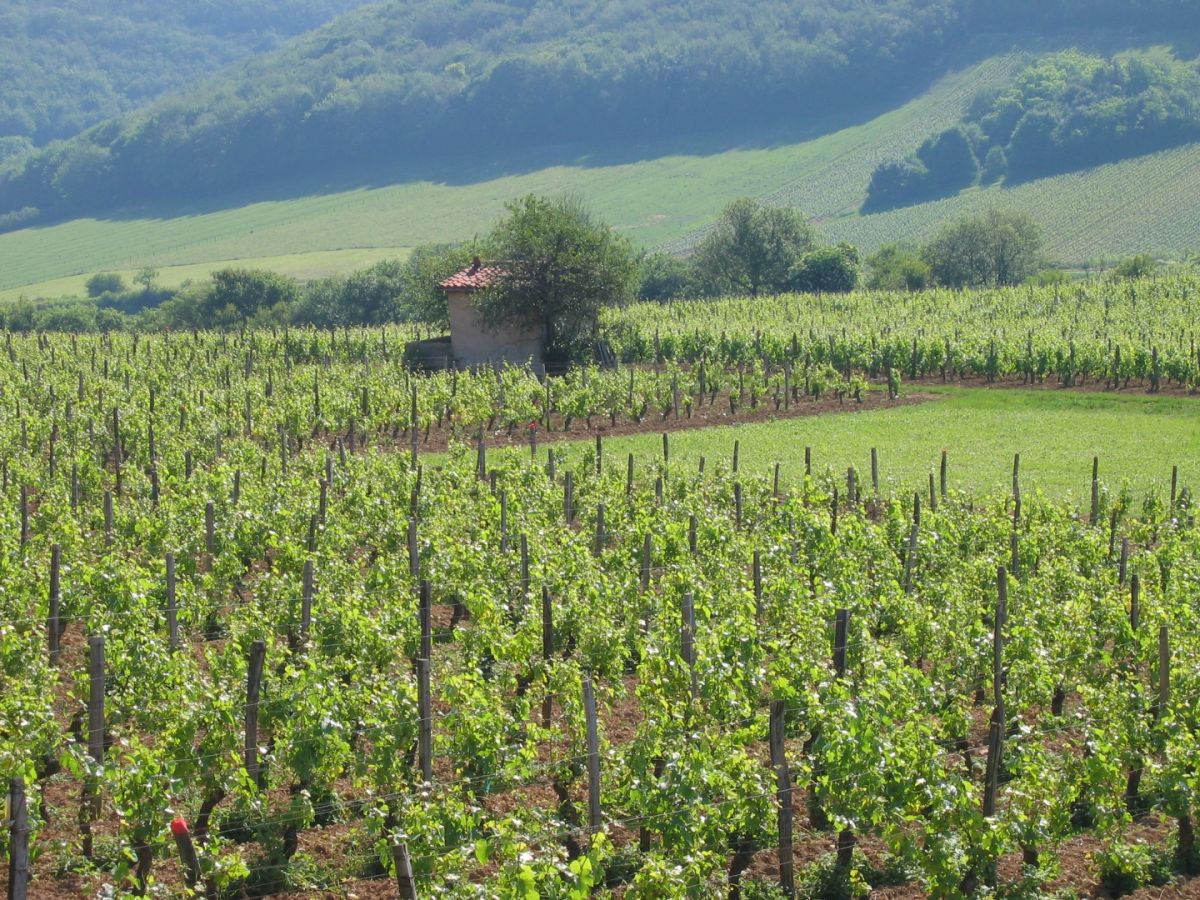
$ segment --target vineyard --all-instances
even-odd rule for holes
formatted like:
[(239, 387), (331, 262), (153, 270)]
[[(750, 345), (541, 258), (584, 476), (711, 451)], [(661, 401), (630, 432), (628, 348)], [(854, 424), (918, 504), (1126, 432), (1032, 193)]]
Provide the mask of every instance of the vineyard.
[[(547, 377), (521, 369), (412, 375), (399, 363), (407, 329), (127, 335), (6, 335), (0, 357), (0, 775), (10, 784), (0, 852), (10, 863), (9, 896), (267, 896), (311, 890), (377, 897), (772, 897), (1032, 895), (1057, 891), (1115, 895), (1194, 874), (1200, 687), (1200, 547), (1187, 459), (1143, 496), (1108, 489), (1097, 468), (1078, 474), (1091, 499), (1079, 510), (1023, 489), (1019, 456), (1007, 493), (976, 497), (958, 489), (947, 455), (932, 460), (928, 489), (898, 497), (881, 490), (877, 458), (832, 477), (809, 455), (804, 473), (746, 470), (737, 452), (686, 467), (672, 457), (669, 432), (652, 460), (606, 454), (605, 433), (622, 423), (663, 430), (711, 410), (787, 412), (824, 403), (892, 402), (909, 381), (974, 379), (1190, 393), (1200, 381), (1193, 280), (1179, 279), (1123, 287), (780, 300), (764, 312), (749, 301), (621, 310), (605, 324), (622, 366)], [(583, 437), (589, 452), (568, 454), (552, 440)]]

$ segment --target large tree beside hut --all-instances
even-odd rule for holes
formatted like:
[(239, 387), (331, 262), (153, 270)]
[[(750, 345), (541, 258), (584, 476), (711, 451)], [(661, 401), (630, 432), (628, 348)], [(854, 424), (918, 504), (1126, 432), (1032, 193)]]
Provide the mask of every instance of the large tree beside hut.
[(475, 299), (485, 320), (496, 325), (540, 323), (546, 335), (547, 358), (557, 361), (579, 360), (586, 357), (598, 335), (598, 319), (601, 306), (630, 300), (637, 284), (638, 268), (636, 255), (630, 241), (593, 217), (578, 200), (569, 197), (553, 199), (529, 195), (506, 205), (507, 214), (493, 230), (487, 241), (487, 253), (506, 274)]

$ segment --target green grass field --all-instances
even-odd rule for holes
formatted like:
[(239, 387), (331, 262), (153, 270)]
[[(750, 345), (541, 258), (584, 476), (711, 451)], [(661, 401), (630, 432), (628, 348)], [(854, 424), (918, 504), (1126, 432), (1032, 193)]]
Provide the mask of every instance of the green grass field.
[[(1200, 398), (1098, 393), (1049, 389), (922, 387), (920, 391), (934, 395), (929, 402), (861, 413), (849, 412), (747, 425), (673, 432), (669, 439), (672, 465), (693, 469), (702, 455), (708, 467), (730, 467), (734, 440), (739, 442), (739, 469), (750, 477), (771, 478), (775, 463), (781, 463), (781, 480), (790, 483), (804, 474), (804, 447), (812, 446), (814, 474), (834, 473), (841, 479), (852, 465), (869, 488), (871, 447), (878, 448), (882, 492), (927, 490), (929, 472), (937, 470), (942, 449), (949, 451), (950, 488), (983, 493), (1010, 491), (1013, 455), (1020, 452), (1022, 489), (1088, 503), (1092, 457), (1099, 456), (1101, 483), (1114, 493), (1127, 484), (1138, 499), (1150, 488), (1168, 494), (1172, 466), (1179, 466), (1180, 484), (1200, 488)], [(616, 466), (631, 451), (642, 464), (662, 456), (662, 436), (651, 434), (606, 440), (605, 455)], [(570, 453), (588, 453), (587, 441), (565, 445)]]

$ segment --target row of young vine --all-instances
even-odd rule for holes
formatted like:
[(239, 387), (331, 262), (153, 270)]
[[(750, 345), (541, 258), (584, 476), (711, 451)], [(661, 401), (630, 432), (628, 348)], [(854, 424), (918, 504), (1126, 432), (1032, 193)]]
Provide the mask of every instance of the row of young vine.
[[(537, 417), (546, 385), (517, 370), (418, 378), (400, 371), (380, 331), (348, 335), (278, 334), (10, 338), (0, 365), (0, 724), (0, 775), (29, 785), (36, 883), (77, 873), (133, 894), (180, 886), (169, 823), (180, 814), (192, 822), (204, 888), (214, 895), (258, 894), (392, 875), (396, 842), (406, 845), (423, 896), (580, 897), (616, 888), (638, 898), (775, 892), (780, 801), (767, 747), (770, 702), (784, 704), (797, 847), (842, 852), (801, 872), (801, 893), (864, 892), (872, 881), (911, 882), (938, 896), (957, 896), (1003, 879), (1002, 861), (1020, 854), (1027, 879), (1051, 879), (1058, 850), (1072, 841), (1095, 840), (1104, 875), (1143, 879), (1193, 871), (1200, 686), (1200, 542), (1187, 489), (1135, 499), (1098, 492), (1095, 509), (1082, 512), (1033, 496), (971, 497), (934, 487), (918, 501), (811, 474), (783, 493), (769, 473), (737, 472), (731, 459), (697, 473), (665, 458), (640, 463), (591, 455), (496, 454), (457, 442), (446, 456), (426, 457), (419, 442), (442, 400), (481, 394), (461, 417), (474, 433), (528, 381), (531, 404), (514, 421)], [(1006, 568), (1003, 748), (997, 801), (984, 813), (997, 567)], [(599, 694), (600, 822), (589, 822), (584, 675)], [(104, 637), (103, 734), (92, 733), (88, 640)], [(257, 645), (265, 660), (251, 752), (246, 749), (247, 679)], [(1132, 838), (1150, 820), (1161, 822), (1170, 842), (1150, 849)], [(432, 643), (421, 632), (421, 582), (435, 604)], [(421, 716), (419, 659), (427, 659), (432, 708)], [(334, 853), (313, 849), (324, 826), (337, 824)], [(832, 649), (839, 610), (848, 624), (839, 662)], [(1168, 691), (1161, 690), (1160, 639), (1167, 628)], [(424, 725), (430, 728), (431, 758), (420, 759)], [(684, 641), (679, 628), (689, 608), (696, 622)], [(738, 378), (714, 363), (704, 378)], [(547, 639), (544, 591), (554, 627)]]

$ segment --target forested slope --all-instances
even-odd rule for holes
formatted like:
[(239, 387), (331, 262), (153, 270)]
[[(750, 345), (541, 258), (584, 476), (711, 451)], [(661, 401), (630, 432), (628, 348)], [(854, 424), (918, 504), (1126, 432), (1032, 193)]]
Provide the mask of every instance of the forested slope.
[(232, 66), (204, 84), (19, 162), (0, 178), (0, 227), (150, 201), (172, 201), (316, 171), (346, 171), (370, 161), (417, 159), (478, 142), (513, 148), (593, 140), (635, 139), (802, 119), (908, 97), (943, 71), (946, 58), (979, 33), (1073, 28), (1168, 27), (1181, 31), (1200, 22), (1200, 10), (1185, 0), (1129, 0), (1094, 3), (1072, 0), (987, 4), (980, 0), (885, 0), (870, 4), (841, 0), (639, 3), (468, 0), (391, 0), (355, 10), (269, 54)]
[(55, 139), (68, 138), (105, 119), (134, 110), (169, 91), (187, 87), (221, 67), (250, 54), (270, 50), (288, 38), (308, 31), (367, 0), (61, 0), (4, 0), (0, 10), (0, 159)]

